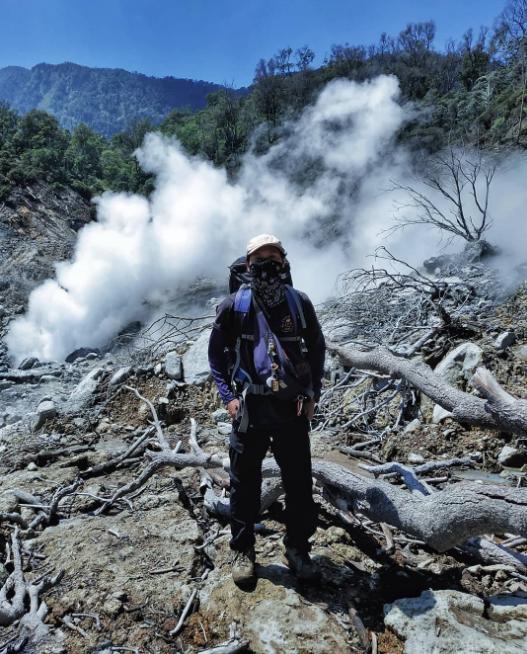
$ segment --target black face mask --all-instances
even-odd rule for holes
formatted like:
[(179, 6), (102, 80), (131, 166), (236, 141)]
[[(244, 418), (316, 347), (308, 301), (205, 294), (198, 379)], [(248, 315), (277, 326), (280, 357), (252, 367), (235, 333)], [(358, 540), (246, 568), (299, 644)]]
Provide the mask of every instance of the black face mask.
[(271, 308), (281, 303), (285, 298), (285, 289), (287, 277), (288, 264), (275, 261), (270, 258), (260, 262), (256, 262), (250, 265), (249, 269), (251, 274), (251, 286), (260, 301), (266, 308)]

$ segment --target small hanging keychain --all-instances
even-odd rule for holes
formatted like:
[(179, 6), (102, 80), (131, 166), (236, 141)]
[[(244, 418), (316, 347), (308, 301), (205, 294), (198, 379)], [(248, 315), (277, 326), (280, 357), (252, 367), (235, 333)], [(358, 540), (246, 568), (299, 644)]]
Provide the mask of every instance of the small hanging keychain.
[(271, 375), (266, 381), (266, 385), (271, 388), (272, 392), (278, 392), (280, 388), (280, 384), (277, 375), (277, 370), (279, 369), (279, 365), (276, 361), (276, 353), (274, 341), (270, 334), (268, 342), (268, 353), (271, 359)]
[(304, 402), (304, 397), (303, 395), (299, 395), (297, 398), (297, 415), (298, 417), (302, 415), (303, 406)]

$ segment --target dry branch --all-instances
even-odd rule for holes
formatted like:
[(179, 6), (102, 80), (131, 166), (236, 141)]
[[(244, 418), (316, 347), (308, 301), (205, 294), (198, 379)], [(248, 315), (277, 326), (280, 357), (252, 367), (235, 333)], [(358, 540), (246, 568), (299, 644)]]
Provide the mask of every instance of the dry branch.
[[(425, 542), (438, 551), (444, 551), (462, 543), (471, 537), (489, 533), (511, 533), (527, 537), (527, 490), (504, 488), (465, 483), (454, 484), (445, 489), (426, 496), (416, 496), (386, 482), (368, 479), (356, 474), (337, 464), (315, 460), (313, 464), (313, 475), (318, 482), (329, 491), (338, 509), (354, 509), (377, 523), (384, 522)], [(198, 451), (191, 453), (160, 452), (137, 479), (115, 493), (114, 498), (136, 489), (158, 469), (166, 465), (180, 469), (186, 467), (221, 468), (229, 470), (229, 460), (216, 455), (207, 454), (198, 445)], [(273, 460), (265, 460), (263, 466), (264, 477), (280, 477), (279, 466)]]
[[(410, 484), (416, 488), (425, 480), (418, 480), (416, 476), (430, 473), (437, 470), (458, 466), (472, 466), (477, 462), (481, 461), (482, 457), (480, 453), (476, 453), (463, 457), (453, 457), (455, 458), (439, 461), (431, 461), (411, 468), (400, 463), (396, 462), (391, 462), (373, 466), (360, 463), (359, 467), (371, 473), (376, 477), (380, 475), (387, 477), (391, 477), (399, 475), (402, 477), (407, 487), (411, 490)], [(425, 494), (429, 492), (423, 492), (424, 489), (418, 489)]]
[[(445, 489), (426, 496), (416, 496), (383, 481), (366, 479), (336, 464), (325, 462), (314, 462), (313, 474), (322, 485), (328, 488), (333, 496), (340, 499), (340, 509), (350, 507), (377, 523), (384, 522), (425, 542), (438, 551), (444, 551), (462, 543), (471, 537), (489, 533), (500, 533), (511, 532), (524, 537), (527, 533), (527, 490), (505, 488), (468, 483), (452, 484)], [(267, 473), (279, 474), (277, 465), (265, 464)]]
[(204, 650), (200, 650), (199, 654), (237, 654), (246, 651), (249, 645), (250, 644), (248, 640), (244, 640), (234, 639), (221, 644), (211, 648)]
[(148, 406), (152, 414), (153, 420), (153, 424), (155, 427), (158, 439), (161, 449), (169, 451), (170, 447), (168, 442), (165, 436), (156, 410), (152, 402), (147, 398), (141, 395), (138, 390), (132, 387), (125, 385), (124, 388), (131, 391), (141, 400)]
[[(45, 576), (37, 583), (28, 582), (24, 577), (21, 546), (18, 534), (18, 528), (14, 529), (11, 539), (11, 545), (13, 570), (0, 590), (0, 626), (8, 626), (21, 618), (21, 628), (30, 631), (36, 640), (44, 636), (47, 632), (47, 627), (43, 621), (47, 613), (47, 605), (39, 599), (41, 594), (59, 582), (63, 575), (62, 571), (53, 577)], [(26, 607), (29, 602), (29, 611)]]
[(81, 472), (81, 478), (86, 479), (113, 471), (118, 465), (131, 457), (135, 453), (141, 453), (146, 448), (147, 440), (154, 430), (154, 426), (150, 425), (143, 433), (125, 452), (102, 463), (95, 466), (91, 467), (86, 470)]
[(460, 390), (448, 384), (426, 364), (409, 360), (395, 355), (384, 346), (365, 351), (353, 349), (330, 343), (327, 347), (337, 354), (344, 365), (359, 369), (372, 370), (398, 378), (403, 378), (442, 407), (451, 412), (454, 419), (461, 424), (477, 426), (523, 435), (527, 435), (527, 401), (514, 398), (501, 388), (489, 371), (479, 368), (475, 376), (475, 383), (485, 394), (486, 400)]

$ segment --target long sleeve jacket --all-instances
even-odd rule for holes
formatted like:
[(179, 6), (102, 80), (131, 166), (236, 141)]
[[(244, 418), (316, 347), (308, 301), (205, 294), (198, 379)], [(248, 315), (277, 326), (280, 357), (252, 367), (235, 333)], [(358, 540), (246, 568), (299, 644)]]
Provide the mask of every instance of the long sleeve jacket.
[[(220, 304), (210, 337), (208, 354), (211, 372), (222, 400), (226, 406), (235, 396), (231, 383), (229, 372), (231, 361), (229, 353), (235, 344), (240, 331), (239, 320), (234, 309), (235, 293), (232, 293)], [(306, 294), (298, 292), (302, 306), (306, 324), (306, 328), (301, 332), (307, 350), (306, 357), (310, 367), (315, 400), (319, 399), (324, 368), (325, 348), (325, 340), (312, 303)], [(252, 408), (252, 416), (259, 416), (258, 422), (280, 422), (293, 416), (293, 403), (279, 400), (266, 396), (254, 396), (247, 399)], [(278, 337), (292, 335), (295, 329), (295, 319), (291, 314), (287, 303), (283, 302), (269, 312), (269, 323), (272, 330)], [(251, 369), (252, 363), (252, 343), (248, 340), (241, 351), (242, 362), (246, 368)], [(292, 361), (299, 355), (293, 349), (301, 347), (297, 342), (281, 342)]]

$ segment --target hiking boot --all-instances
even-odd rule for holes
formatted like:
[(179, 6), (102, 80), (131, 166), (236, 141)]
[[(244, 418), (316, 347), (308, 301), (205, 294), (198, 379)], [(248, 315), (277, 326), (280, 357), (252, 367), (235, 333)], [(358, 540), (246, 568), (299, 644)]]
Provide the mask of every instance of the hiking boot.
[(285, 555), (291, 571), (299, 580), (308, 581), (316, 581), (321, 577), (318, 569), (314, 562), (311, 559), (308, 552), (296, 548), (288, 547), (286, 550)]
[(254, 548), (250, 548), (244, 551), (233, 550), (231, 559), (232, 575), (234, 582), (238, 585), (248, 585), (252, 584), (256, 581), (255, 566), (255, 553)]

